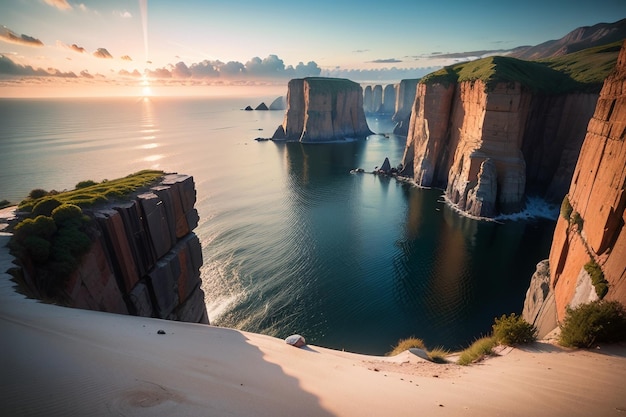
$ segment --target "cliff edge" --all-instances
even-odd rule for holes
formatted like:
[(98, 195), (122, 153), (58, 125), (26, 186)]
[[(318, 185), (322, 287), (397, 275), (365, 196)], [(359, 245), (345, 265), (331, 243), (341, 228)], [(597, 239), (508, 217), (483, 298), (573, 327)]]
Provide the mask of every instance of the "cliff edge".
[[(193, 176), (147, 172), (158, 178), (158, 182), (143, 186), (128, 195), (129, 186), (125, 179), (106, 181), (63, 193), (46, 195), (38, 199), (27, 200), (20, 208), (29, 212), (17, 213), (23, 220), (15, 226), (11, 247), (20, 263), (22, 288), (32, 297), (48, 300), (69, 307), (198, 323), (209, 323), (201, 284), (200, 269), (203, 261), (200, 241), (193, 231), (200, 219), (195, 208), (196, 194)], [(95, 200), (81, 208), (75, 204), (95, 196)], [(142, 177), (146, 172), (142, 172), (125, 178)], [(119, 193), (122, 188), (126, 190), (122, 198)]]
[[(444, 188), (449, 201), (471, 216), (493, 217), (500, 213), (516, 212), (522, 209), (528, 192), (557, 201), (566, 193), (589, 119), (593, 113), (601, 84), (609, 70), (599, 66), (593, 77), (583, 79), (580, 74), (590, 74), (593, 60), (600, 58), (605, 62), (615, 62), (617, 51), (612, 47), (582, 52), (551, 63), (530, 62), (507, 57), (492, 57), (444, 68), (423, 78), (418, 84), (410, 119), (406, 146), (402, 162), (404, 176), (412, 178), (419, 186)], [(575, 73), (568, 72), (575, 66)]]
[(312, 78), (293, 79), (288, 82), (287, 108), (283, 123), (279, 126), (271, 139), (306, 142), (330, 142), (364, 137), (372, 133), (367, 124), (363, 107), (363, 94), (362, 87), (357, 83), (346, 79), (311, 77)]
[[(619, 301), (626, 304), (626, 136), (626, 40), (622, 45), (615, 69), (605, 80), (593, 116), (589, 122), (586, 134), (567, 195), (563, 201), (561, 213), (556, 225), (549, 258), (549, 284), (541, 294), (532, 289), (540, 286), (534, 276), (527, 296), (524, 309), (526, 319), (547, 328), (546, 321), (550, 321), (555, 325), (565, 317), (567, 306), (571, 307), (600, 298)], [(545, 311), (554, 311), (548, 315)]]

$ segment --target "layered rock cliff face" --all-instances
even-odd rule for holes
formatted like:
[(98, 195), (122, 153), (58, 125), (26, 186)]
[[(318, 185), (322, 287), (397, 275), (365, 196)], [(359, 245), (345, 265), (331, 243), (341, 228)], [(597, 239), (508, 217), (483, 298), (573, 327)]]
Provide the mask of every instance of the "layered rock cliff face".
[[(96, 237), (87, 253), (83, 256), (77, 269), (70, 275), (61, 291), (65, 304), (71, 307), (198, 323), (209, 323), (199, 271), (202, 264), (202, 252), (199, 238), (192, 232), (198, 223), (199, 218), (195, 207), (196, 195), (193, 177), (185, 175), (171, 174), (165, 176), (160, 184), (123, 202), (112, 204), (106, 207), (84, 212), (92, 218)], [(26, 268), (26, 280), (32, 280), (31, 272)]]
[(599, 267), (606, 282), (600, 284), (609, 287), (604, 299), (626, 302), (626, 194), (626, 43), (623, 43), (615, 70), (606, 80), (599, 97), (593, 116), (589, 122), (586, 135), (563, 208), (555, 229), (549, 260), (549, 284), (543, 292), (534, 290), (541, 285), (534, 276), (525, 303), (525, 319), (546, 328), (564, 319), (566, 308), (596, 299), (603, 293), (594, 286), (589, 271)]
[(420, 79), (403, 79), (399, 84), (397, 88), (395, 110), (392, 119), (396, 124), (394, 129), (394, 133), (400, 135), (408, 135), (409, 124), (416, 95), (416, 90), (419, 80)]
[(363, 91), (359, 84), (346, 79), (326, 78), (319, 78), (292, 79), (288, 85), (287, 108), (283, 124), (279, 126), (271, 139), (307, 142), (322, 142), (364, 137), (372, 133), (367, 124), (363, 107)]
[(371, 86), (369, 85), (364, 88), (364, 99), (363, 101), (364, 111), (369, 114), (394, 114), (396, 103), (396, 85), (392, 84), (385, 85), (387, 86), (377, 85)]
[(411, 177), (421, 186), (445, 188), (448, 199), (470, 215), (491, 217), (501, 212), (513, 212), (522, 209), (527, 188), (538, 194), (561, 198), (571, 177), (578, 151), (584, 137), (585, 117), (590, 117), (597, 94), (588, 93), (546, 95), (532, 92), (518, 82), (502, 82), (488, 86), (481, 80), (456, 83), (419, 83), (409, 125), (406, 148), (402, 163), (405, 168), (403, 175)]

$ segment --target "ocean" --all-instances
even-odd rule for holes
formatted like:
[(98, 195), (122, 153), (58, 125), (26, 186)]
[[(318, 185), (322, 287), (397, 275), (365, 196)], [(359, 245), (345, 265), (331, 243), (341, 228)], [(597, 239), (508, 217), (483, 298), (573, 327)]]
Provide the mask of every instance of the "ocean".
[(388, 353), (398, 340), (412, 336), (422, 338), (429, 348), (459, 349), (490, 332), (494, 317), (513, 312), (520, 313), (528, 284), (536, 264), (547, 257), (555, 221), (555, 209), (532, 199), (532, 210), (493, 223), (466, 218), (444, 203), (441, 190), (419, 188), (387, 177), (350, 173), (355, 167), (371, 171), (388, 157), (393, 165), (400, 163), (407, 138), (390, 134), (394, 126), (389, 117), (367, 117), (369, 127), (377, 134), (356, 142), (307, 145), (292, 143), (256, 142), (255, 137), (270, 137), (283, 118), (283, 111), (242, 111), (248, 105), (254, 107), (264, 100), (268, 105), (276, 96), (254, 96), (200, 98), (0, 99), (0, 198), (19, 203), (33, 188), (72, 189), (79, 181), (113, 179), (147, 168), (194, 175), (200, 224), (196, 230), (202, 244), (204, 261), (201, 273), (210, 323), (283, 338), (298, 332), (310, 343), (336, 349), (376, 355)]

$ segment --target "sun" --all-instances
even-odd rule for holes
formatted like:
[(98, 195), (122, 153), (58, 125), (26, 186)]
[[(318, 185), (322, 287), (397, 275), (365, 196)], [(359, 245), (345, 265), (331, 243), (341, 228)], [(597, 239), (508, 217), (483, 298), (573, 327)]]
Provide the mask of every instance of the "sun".
[(142, 77), (142, 83), (141, 81), (142, 89), (142, 94), (144, 97), (148, 97), (152, 96), (152, 89), (151, 89), (149, 80), (145, 75), (143, 76)]

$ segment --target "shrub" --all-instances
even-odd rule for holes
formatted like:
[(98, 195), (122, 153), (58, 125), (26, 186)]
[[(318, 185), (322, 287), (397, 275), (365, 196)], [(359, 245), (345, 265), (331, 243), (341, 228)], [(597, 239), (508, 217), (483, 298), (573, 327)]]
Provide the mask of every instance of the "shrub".
[(431, 350), (427, 351), (428, 357), (429, 355), (430, 360), (436, 363), (447, 363), (447, 357), (450, 353), (448, 350), (438, 347)]
[(561, 345), (573, 347), (590, 347), (597, 343), (609, 343), (618, 342), (626, 340), (626, 312), (623, 305), (616, 301), (597, 300), (587, 304), (582, 304), (573, 309), (567, 308), (566, 316), (560, 327), (561, 331), (559, 342)]
[(411, 337), (406, 339), (400, 340), (393, 350), (386, 355), (390, 356), (394, 356), (403, 352), (410, 349), (415, 348), (423, 350), (431, 361), (438, 363), (447, 363), (446, 357), (450, 352), (442, 348), (436, 348), (432, 350), (428, 350), (423, 340), (415, 337)]
[(75, 185), (75, 189), (80, 189), (92, 186), (98, 184), (97, 182), (90, 180), (86, 180), (80, 182)]
[(77, 227), (81, 226), (84, 222), (84, 217), (82, 209), (78, 206), (73, 204), (63, 204), (55, 208), (52, 212), (52, 217), (57, 225), (67, 227)]
[(493, 349), (497, 344), (495, 337), (484, 337), (473, 342), (471, 346), (461, 352), (457, 363), (464, 366), (482, 360), (485, 356), (493, 355)]
[(422, 339), (411, 337), (412, 338), (403, 339), (399, 341), (392, 351), (388, 353), (388, 356), (394, 356), (412, 348), (418, 348), (426, 351), (426, 347)]
[(43, 197), (48, 195), (48, 193), (46, 190), (42, 189), (35, 189), (31, 190), (28, 196), (30, 199), (35, 200)]
[(561, 206), (560, 213), (562, 217), (568, 221), (569, 221), (572, 213), (573, 209), (570, 203), (567, 195), (566, 195), (563, 200)]
[(31, 258), (35, 263), (40, 264), (44, 263), (48, 260), (50, 253), (51, 243), (47, 240), (38, 236), (32, 235), (25, 238), (24, 243), (24, 247), (28, 252)]
[(574, 211), (571, 217), (570, 221), (571, 223), (576, 225), (577, 227), (578, 232), (582, 231), (583, 227), (583, 220), (579, 213), (576, 211)]
[(600, 299), (604, 298), (604, 297), (608, 291), (608, 283), (605, 279), (603, 272), (601, 267), (592, 259), (584, 265), (584, 269), (589, 275), (591, 279), (593, 285), (597, 294)]
[(53, 219), (47, 216), (40, 215), (34, 219), (28, 218), (17, 224), (14, 230), (15, 237), (22, 242), (29, 236), (36, 236), (44, 239), (48, 239), (57, 231), (56, 225)]
[(58, 231), (53, 240), (53, 245), (55, 249), (55, 256), (61, 252), (69, 252), (72, 256), (77, 257), (87, 252), (91, 245), (91, 241), (88, 235), (77, 228), (63, 228)]
[(45, 198), (35, 203), (33, 207), (32, 212), (34, 216), (41, 215), (50, 216), (53, 210), (62, 204), (60, 201), (52, 197), (48, 197), (50, 198)]
[(11, 205), (11, 202), (3, 199), (4, 200), (0, 200), (0, 209), (5, 208)]
[(493, 336), (498, 343), (510, 346), (532, 342), (536, 340), (537, 330), (533, 325), (529, 323), (521, 316), (511, 313), (509, 316), (503, 315), (499, 318), (496, 318), (492, 327), (493, 331)]

